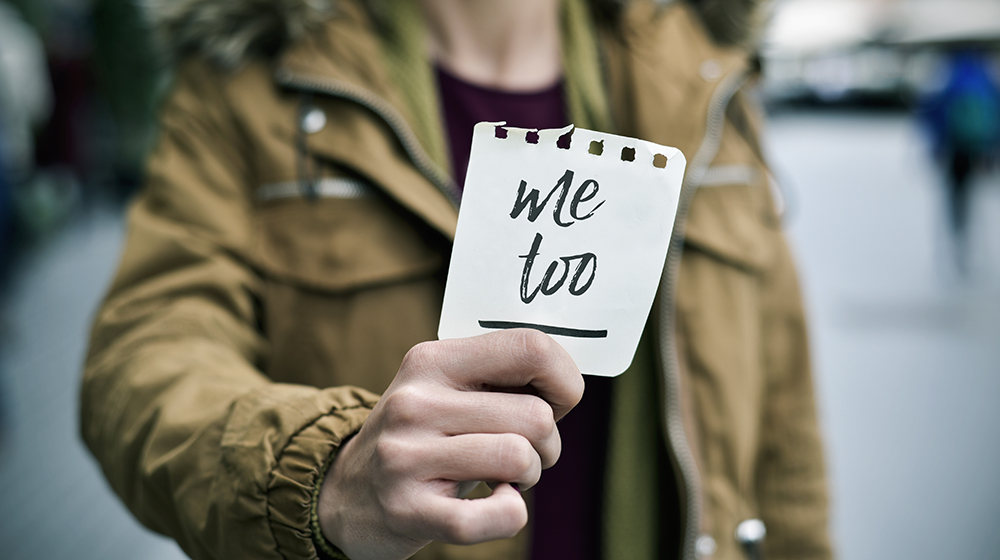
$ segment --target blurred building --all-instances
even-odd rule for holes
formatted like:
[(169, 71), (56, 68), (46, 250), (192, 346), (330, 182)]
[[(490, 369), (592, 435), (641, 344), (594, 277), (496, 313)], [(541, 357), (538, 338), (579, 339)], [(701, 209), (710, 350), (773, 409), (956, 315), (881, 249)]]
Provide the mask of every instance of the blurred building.
[(911, 102), (944, 85), (946, 52), (972, 48), (992, 53), (995, 62), (1000, 60), (1000, 3), (995, 0), (779, 0), (773, 6), (762, 47), (765, 66), (764, 95), (770, 101), (810, 100), (826, 103), (846, 101)]

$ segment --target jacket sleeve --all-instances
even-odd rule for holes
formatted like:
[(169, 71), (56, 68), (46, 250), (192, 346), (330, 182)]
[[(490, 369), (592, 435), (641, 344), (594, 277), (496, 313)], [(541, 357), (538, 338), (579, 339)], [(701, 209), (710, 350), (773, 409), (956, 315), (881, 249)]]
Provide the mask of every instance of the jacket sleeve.
[(761, 516), (766, 525), (765, 556), (768, 560), (805, 559), (826, 560), (832, 557), (827, 524), (828, 502), (822, 441), (818, 426), (805, 323), (797, 279), (789, 250), (782, 236), (776, 233), (777, 248), (773, 267), (764, 276), (762, 290), (764, 314), (764, 352), (768, 376), (765, 398), (765, 412), (757, 477), (757, 492)]
[(263, 284), (244, 257), (250, 249), (250, 188), (253, 180), (246, 137), (225, 100), (226, 78), (197, 62), (181, 67), (174, 88), (162, 110), (160, 139), (150, 159), (146, 189), (129, 210), (127, 242), (117, 276), (96, 318), (82, 386), (81, 433), (113, 487), (139, 520), (151, 529), (173, 537), (192, 558), (316, 558), (309, 522), (313, 488), (340, 442), (359, 429), (378, 396), (353, 387), (322, 389), (271, 382), (259, 369), (266, 361), (268, 347), (259, 330), (259, 300)]

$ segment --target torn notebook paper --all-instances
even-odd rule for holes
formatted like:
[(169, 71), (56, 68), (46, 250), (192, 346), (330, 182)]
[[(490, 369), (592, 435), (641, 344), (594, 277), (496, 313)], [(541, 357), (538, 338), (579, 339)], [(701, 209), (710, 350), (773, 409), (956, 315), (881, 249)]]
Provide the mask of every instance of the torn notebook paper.
[(620, 375), (630, 365), (657, 290), (675, 218), (686, 160), (679, 150), (635, 139), (570, 127), (540, 131), (503, 127), (503, 123), (480, 123), (475, 127), (471, 154), (446, 288), (438, 337), (443, 339), (472, 336), (500, 329), (533, 328), (549, 334), (567, 350), (584, 373), (606, 376)]

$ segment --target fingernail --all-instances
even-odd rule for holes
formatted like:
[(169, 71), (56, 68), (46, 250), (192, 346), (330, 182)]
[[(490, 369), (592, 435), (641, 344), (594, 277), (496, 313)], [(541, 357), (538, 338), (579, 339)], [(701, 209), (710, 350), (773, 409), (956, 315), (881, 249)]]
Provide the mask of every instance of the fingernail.
[(518, 484), (516, 483), (509, 483), (511, 487), (515, 488), (514, 489), (520, 493), (521, 491)]

